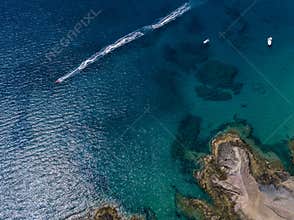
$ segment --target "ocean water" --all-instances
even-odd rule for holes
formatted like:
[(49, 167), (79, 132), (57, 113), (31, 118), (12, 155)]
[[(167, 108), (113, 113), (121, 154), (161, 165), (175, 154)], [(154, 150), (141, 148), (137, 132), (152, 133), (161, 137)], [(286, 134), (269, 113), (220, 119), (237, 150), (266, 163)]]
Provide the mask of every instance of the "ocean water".
[[(129, 33), (156, 22), (182, 5), (186, 1), (137, 1), (131, 0), (113, 1), (69, 1), (3, 0), (0, 5), (0, 20), (2, 25), (0, 32), (0, 166), (0, 219), (61, 219), (85, 211), (87, 207), (98, 206), (109, 202), (117, 204), (126, 212), (140, 212), (145, 208), (153, 209), (159, 219), (179, 219), (174, 202), (175, 188), (185, 195), (206, 198), (205, 194), (197, 185), (190, 174), (183, 172), (182, 165), (171, 156), (171, 145), (175, 139), (180, 121), (190, 113), (201, 118), (200, 138), (206, 140), (215, 129), (237, 117), (247, 120), (254, 129), (254, 134), (263, 144), (262, 150), (275, 152), (290, 170), (289, 155), (285, 141), (294, 135), (294, 104), (293, 81), (294, 35), (293, 2), (289, 0), (279, 2), (270, 0), (249, 1), (241, 0), (222, 0), (192, 1), (190, 10), (160, 28), (150, 31), (140, 38), (113, 51), (59, 84), (54, 83), (57, 79), (77, 68), (81, 63), (103, 48)], [(234, 95), (231, 100), (221, 101), (205, 100), (197, 95), (195, 88), (200, 82), (195, 75), (205, 60), (218, 60), (236, 67), (239, 71), (235, 81), (243, 83), (240, 94)], [(84, 17), (93, 12), (97, 14), (66, 46), (60, 46), (60, 42)], [(61, 51), (49, 59), (47, 55), (56, 46)], [(201, 42), (209, 36), (211, 42), (208, 48), (201, 46)], [(273, 46), (269, 49), (265, 41), (269, 36), (273, 36)], [(207, 152), (209, 147), (203, 143), (197, 150)]]

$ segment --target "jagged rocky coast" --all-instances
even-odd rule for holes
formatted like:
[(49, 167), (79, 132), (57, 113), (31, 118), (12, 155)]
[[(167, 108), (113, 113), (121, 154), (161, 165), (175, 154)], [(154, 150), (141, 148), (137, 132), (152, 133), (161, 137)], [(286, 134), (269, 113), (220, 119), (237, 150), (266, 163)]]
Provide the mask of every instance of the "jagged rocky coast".
[(200, 186), (208, 193), (212, 200), (210, 203), (199, 199), (185, 197), (177, 192), (176, 199), (177, 207), (181, 213), (190, 219), (252, 219), (259, 220), (270, 219), (274, 220), (287, 219), (287, 220), (294, 219), (294, 177), (284, 170), (280, 162), (275, 159), (270, 159), (261, 154), (254, 141), (248, 137), (248, 131), (249, 127), (244, 127), (242, 131), (231, 127), (217, 134), (210, 142), (211, 154), (203, 158), (203, 168), (199, 171), (195, 172), (194, 176), (197, 180)]

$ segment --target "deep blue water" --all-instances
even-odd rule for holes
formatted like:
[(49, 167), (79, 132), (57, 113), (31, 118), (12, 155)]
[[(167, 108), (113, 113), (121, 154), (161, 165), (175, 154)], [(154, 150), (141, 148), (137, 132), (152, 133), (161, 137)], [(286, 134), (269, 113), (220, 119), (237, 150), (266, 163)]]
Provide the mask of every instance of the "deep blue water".
[[(111, 1), (87, 1), (3, 0), (0, 5), (0, 109), (0, 219), (62, 219), (92, 206), (98, 206), (106, 202), (119, 204), (126, 212), (139, 212), (144, 208), (151, 208), (160, 219), (177, 219), (174, 199), (175, 187), (184, 194), (199, 197), (206, 197), (186, 173), (182, 172), (181, 165), (171, 157), (170, 149), (180, 122), (188, 113), (201, 117), (201, 137), (207, 138), (213, 130), (223, 123), (232, 121), (235, 116), (245, 119), (253, 126), (255, 135), (266, 144), (263, 150), (276, 152), (285, 162), (290, 157), (285, 144), (279, 144), (279, 150), (272, 144), (281, 142), (294, 134), (293, 117), (293, 66), (294, 51), (293, 44), (294, 26), (292, 12), (294, 8), (292, 1), (277, 2), (269, 0), (261, 0), (250, 7), (251, 1), (209, 0), (202, 4), (192, 0), (192, 9), (174, 21), (115, 51), (61, 84), (54, 84), (55, 80), (76, 68), (83, 61), (101, 49), (121, 37), (139, 28), (153, 23), (183, 4), (183, 0), (173, 1), (137, 1), (133, 0)], [(207, 101), (196, 95), (195, 86), (199, 84), (195, 76), (200, 64), (208, 59), (216, 59), (235, 66), (240, 70), (236, 80), (244, 84), (241, 93), (226, 101)], [(101, 13), (86, 27), (58, 54), (49, 61), (45, 55), (91, 10)], [(212, 40), (209, 49), (199, 46), (207, 36)], [(266, 47), (266, 37), (273, 35), (273, 48)], [(228, 41), (219, 37), (219, 32), (228, 31)], [(206, 152), (209, 148), (204, 144), (200, 150)], [(245, 9), (246, 15), (237, 19)]]

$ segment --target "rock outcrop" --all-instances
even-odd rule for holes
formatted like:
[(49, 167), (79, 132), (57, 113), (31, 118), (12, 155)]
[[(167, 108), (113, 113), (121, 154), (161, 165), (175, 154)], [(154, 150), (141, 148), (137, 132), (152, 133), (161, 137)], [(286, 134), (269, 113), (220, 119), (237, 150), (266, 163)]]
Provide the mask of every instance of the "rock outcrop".
[(117, 207), (109, 205), (108, 205), (97, 208), (93, 208), (84, 213), (79, 214), (71, 216), (68, 218), (66, 219), (75, 220), (145, 220), (146, 218), (142, 216), (138, 215), (126, 216), (125, 214), (121, 213)]
[(104, 220), (108, 219), (113, 220), (118, 220), (122, 219), (118, 212), (118, 210), (113, 207), (107, 206), (109, 207), (103, 207), (99, 209), (97, 209), (95, 214), (94, 216), (94, 220)]
[(209, 195), (213, 201), (212, 204), (196, 199), (180, 196), (176, 196), (177, 205), (180, 211), (190, 219), (199, 219), (199, 215), (203, 219), (222, 219), (226, 220), (235, 219), (274, 220), (289, 219), (294, 219), (294, 178), (284, 171), (279, 163), (270, 161), (261, 155), (248, 144), (245, 140), (241, 138), (241, 134), (230, 130), (219, 134), (211, 140), (211, 155), (205, 156), (203, 169), (195, 173), (195, 177), (198, 181), (200, 185)]

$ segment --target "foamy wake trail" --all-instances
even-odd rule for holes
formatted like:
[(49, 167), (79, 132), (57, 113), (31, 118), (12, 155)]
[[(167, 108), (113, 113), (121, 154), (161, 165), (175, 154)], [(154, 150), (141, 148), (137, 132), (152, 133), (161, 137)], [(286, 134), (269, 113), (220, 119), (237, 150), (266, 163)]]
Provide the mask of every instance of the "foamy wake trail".
[(161, 19), (155, 24), (151, 25), (152, 29), (157, 29), (176, 19), (178, 17), (182, 15), (186, 12), (191, 9), (190, 3), (185, 3), (185, 4), (175, 10), (165, 17)]
[(86, 68), (89, 64), (93, 63), (106, 55), (119, 48), (143, 36), (147, 33), (159, 28), (160, 28), (179, 17), (191, 9), (191, 4), (187, 2), (166, 16), (162, 18), (156, 23), (151, 25), (145, 26), (135, 31), (130, 33), (114, 42), (114, 43), (107, 46), (103, 48), (89, 58), (84, 61), (75, 69), (71, 72), (63, 76), (56, 80), (57, 83), (60, 83), (76, 74), (77, 73)]
[(115, 43), (111, 44), (104, 48), (99, 51), (86, 60), (81, 63), (78, 67), (71, 72), (61, 77), (55, 82), (60, 83), (76, 74), (77, 73), (86, 68), (89, 64), (93, 63), (104, 56), (116, 49), (144, 35), (145, 34), (139, 31), (135, 31), (117, 40)]

